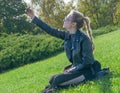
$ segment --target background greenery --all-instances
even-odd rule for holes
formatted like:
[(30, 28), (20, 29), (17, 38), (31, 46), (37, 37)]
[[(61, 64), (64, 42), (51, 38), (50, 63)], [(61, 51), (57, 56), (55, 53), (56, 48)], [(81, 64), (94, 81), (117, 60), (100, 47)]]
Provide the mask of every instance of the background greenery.
[(43, 59), (53, 55), (58, 52), (63, 50), (63, 46), (62, 48), (63, 43), (62, 41), (56, 38), (52, 37), (48, 35), (39, 35), (41, 34), (35, 35), (29, 35), (27, 34), (23, 35), (17, 34), (7, 35), (5, 34), (0, 37), (0, 71), (1, 71), (12, 68), (16, 67), (21, 66), (28, 63), (35, 62), (35, 61)]
[[(37, 5), (40, 7), (39, 12), (39, 17), (43, 19), (46, 22), (52, 25), (53, 26), (61, 29), (62, 27), (63, 20), (66, 15), (68, 14), (71, 9), (73, 9), (77, 10), (81, 12), (86, 16), (90, 17), (91, 21), (91, 24), (92, 28), (96, 29), (100, 27), (103, 27), (109, 25), (119, 25), (120, 23), (120, 0), (69, 0), (72, 1), (66, 4), (65, 5), (64, 0), (32, 0), (33, 6), (33, 7)], [(53, 23), (54, 21), (54, 25)]]
[[(119, 25), (120, 23), (120, 0), (70, 0), (72, 1), (66, 4), (64, 1), (65, 0), (30, 0), (33, 2), (29, 5), (28, 5), (23, 1), (25, 0), (15, 0), (17, 1), (9, 0), (0, 0), (0, 34), (3, 32), (10, 34), (13, 33), (19, 33), (23, 34), (30, 33), (35, 34), (39, 33), (43, 33), (43, 31), (37, 28), (35, 25), (31, 24), (28, 22), (29, 20), (25, 14), (26, 12), (26, 8), (29, 6), (35, 9), (37, 8), (38, 17), (39, 17), (44, 21), (56, 28), (62, 29), (63, 21), (64, 17), (69, 13), (72, 8), (81, 12), (86, 16), (88, 16), (91, 20), (91, 26), (93, 29), (97, 29), (100, 27), (104, 27), (108, 25)], [(77, 4), (74, 4), (75, 3)]]

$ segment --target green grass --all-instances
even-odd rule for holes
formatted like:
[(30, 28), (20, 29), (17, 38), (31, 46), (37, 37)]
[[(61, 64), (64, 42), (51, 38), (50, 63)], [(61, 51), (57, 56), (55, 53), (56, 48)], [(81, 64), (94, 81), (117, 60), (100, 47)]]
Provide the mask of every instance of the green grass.
[[(69, 64), (69, 63), (65, 55), (65, 53), (61, 53), (51, 58), (38, 62), (31, 64), (26, 65), (22, 67), (17, 68), (7, 72), (0, 74), (0, 93), (41, 93), (41, 90), (48, 84), (49, 80), (52, 75), (57, 74), (62, 72), (64, 67)], [(109, 67), (110, 69), (110, 73), (104, 77), (98, 80), (90, 81), (85, 84), (83, 84), (74, 88), (68, 88), (70, 89), (60, 91), (60, 93), (120, 93), (120, 52), (120, 40), (119, 36), (120, 34), (120, 30), (118, 30), (113, 32), (99, 36), (96, 37), (95, 40), (96, 49), (94, 54), (96, 59), (100, 61), (102, 65), (102, 67)]]

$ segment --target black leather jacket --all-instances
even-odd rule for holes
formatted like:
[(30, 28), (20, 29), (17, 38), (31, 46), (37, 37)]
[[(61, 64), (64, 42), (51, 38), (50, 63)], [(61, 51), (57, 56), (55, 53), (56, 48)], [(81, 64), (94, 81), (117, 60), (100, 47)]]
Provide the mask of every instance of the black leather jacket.
[(35, 24), (41, 28), (49, 34), (58, 38), (60, 38), (64, 40), (64, 48), (66, 52), (66, 54), (69, 60), (72, 64), (72, 67), (75, 67), (76, 70), (80, 69), (79, 70), (85, 67), (87, 67), (94, 63), (94, 59), (92, 49), (92, 44), (90, 40), (87, 35), (80, 30), (77, 30), (75, 34), (69, 34), (69, 32), (67, 31), (61, 31), (57, 29), (55, 29), (51, 27), (45, 23), (41, 20), (36, 17), (33, 17), (35, 18), (31, 21)]

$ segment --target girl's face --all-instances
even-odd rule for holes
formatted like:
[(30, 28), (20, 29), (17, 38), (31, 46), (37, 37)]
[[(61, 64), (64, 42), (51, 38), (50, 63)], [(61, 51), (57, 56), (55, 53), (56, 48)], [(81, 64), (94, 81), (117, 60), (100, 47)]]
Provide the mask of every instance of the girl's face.
[(72, 28), (73, 22), (72, 15), (68, 14), (64, 19), (63, 22), (64, 20), (63, 28), (68, 29), (66, 30), (70, 30)]

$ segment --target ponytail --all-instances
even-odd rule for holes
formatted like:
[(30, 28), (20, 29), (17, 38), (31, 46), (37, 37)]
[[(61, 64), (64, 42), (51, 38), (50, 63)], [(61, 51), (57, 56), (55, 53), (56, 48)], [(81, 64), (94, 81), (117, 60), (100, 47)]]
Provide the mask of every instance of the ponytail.
[(87, 31), (87, 34), (91, 41), (92, 45), (93, 53), (95, 49), (95, 48), (93, 40), (92, 31), (90, 25), (90, 21), (88, 17), (84, 17), (85, 26)]
[(77, 24), (77, 29), (79, 29), (83, 27), (85, 23), (86, 31), (87, 29), (87, 34), (92, 44), (93, 51), (94, 51), (94, 47), (95, 49), (93, 41), (92, 32), (90, 25), (90, 21), (88, 17), (83, 17), (85, 16), (81, 13), (77, 11), (73, 10), (72, 9), (71, 13), (73, 17), (73, 22), (76, 22)]

